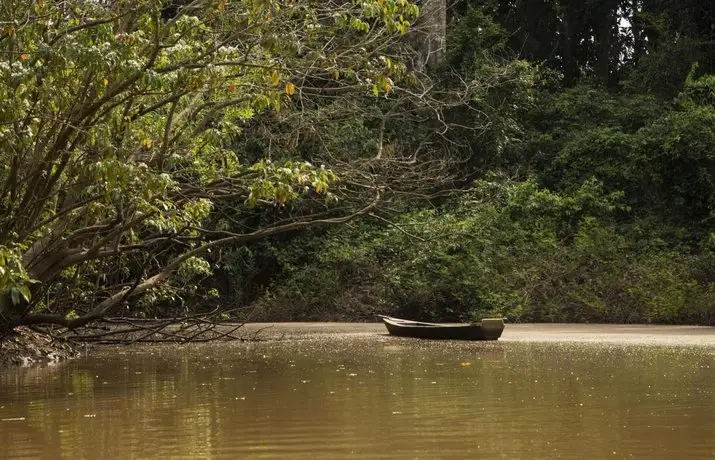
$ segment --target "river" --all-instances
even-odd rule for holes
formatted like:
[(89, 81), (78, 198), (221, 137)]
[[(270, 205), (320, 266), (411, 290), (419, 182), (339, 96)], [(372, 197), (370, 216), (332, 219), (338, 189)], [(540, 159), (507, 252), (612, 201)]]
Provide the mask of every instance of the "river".
[(223, 458), (272, 459), (445, 459), (506, 458), (510, 459), (593, 458), (701, 459), (715, 457), (715, 328), (626, 326), (508, 325), (500, 341), (484, 343), (404, 339), (387, 336), (381, 325), (319, 324), (248, 325), (245, 331), (280, 340), (167, 346), (104, 347), (92, 350), (79, 359), (53, 366), (0, 370), (0, 458), (17, 459)]

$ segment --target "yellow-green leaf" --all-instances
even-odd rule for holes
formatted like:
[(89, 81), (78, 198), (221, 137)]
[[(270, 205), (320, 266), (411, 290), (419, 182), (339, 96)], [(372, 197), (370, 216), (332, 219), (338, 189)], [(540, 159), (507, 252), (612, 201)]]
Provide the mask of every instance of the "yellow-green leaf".
[(292, 83), (290, 82), (285, 85), (285, 93), (289, 96), (293, 95), (295, 93), (296, 89), (295, 85)]
[(391, 80), (389, 78), (385, 80), (384, 85), (384, 89), (386, 94), (389, 94), (392, 88)]

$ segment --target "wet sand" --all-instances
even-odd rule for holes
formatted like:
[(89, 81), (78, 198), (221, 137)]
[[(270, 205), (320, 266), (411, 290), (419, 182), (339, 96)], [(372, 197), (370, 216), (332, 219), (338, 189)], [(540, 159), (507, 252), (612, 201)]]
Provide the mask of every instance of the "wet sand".
[[(682, 345), (715, 346), (715, 327), (701, 326), (621, 325), (585, 324), (507, 324), (500, 341), (511, 342), (578, 342), (668, 345)], [(331, 323), (318, 322), (314, 323), (250, 323), (245, 325), (243, 329), (245, 333), (254, 334), (261, 338), (274, 339), (294, 339), (307, 338), (317, 335), (364, 336), (388, 335), (384, 325), (380, 323)]]

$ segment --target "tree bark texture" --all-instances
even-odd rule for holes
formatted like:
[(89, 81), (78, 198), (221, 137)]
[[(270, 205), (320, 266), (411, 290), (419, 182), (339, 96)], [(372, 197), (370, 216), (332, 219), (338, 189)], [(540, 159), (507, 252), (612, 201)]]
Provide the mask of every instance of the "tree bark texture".
[(415, 32), (417, 45), (419, 52), (418, 62), (414, 66), (421, 71), (433, 69), (441, 64), (444, 58), (446, 50), (446, 29), (447, 15), (446, 0), (422, 0), (420, 7), (421, 9), (420, 15)]

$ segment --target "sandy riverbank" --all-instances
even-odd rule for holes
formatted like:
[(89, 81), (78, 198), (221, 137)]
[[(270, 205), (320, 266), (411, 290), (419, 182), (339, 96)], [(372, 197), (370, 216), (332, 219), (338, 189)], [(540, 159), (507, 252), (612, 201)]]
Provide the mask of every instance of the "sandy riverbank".
[[(715, 346), (715, 327), (693, 326), (623, 325), (579, 324), (507, 324), (500, 341), (541, 342), (582, 342), (623, 343), (665, 345), (692, 345)], [(388, 334), (382, 323), (249, 323), (243, 327), (244, 333), (255, 334), (259, 337), (271, 339), (281, 338), (290, 339), (298, 339), (315, 335), (365, 335)]]

